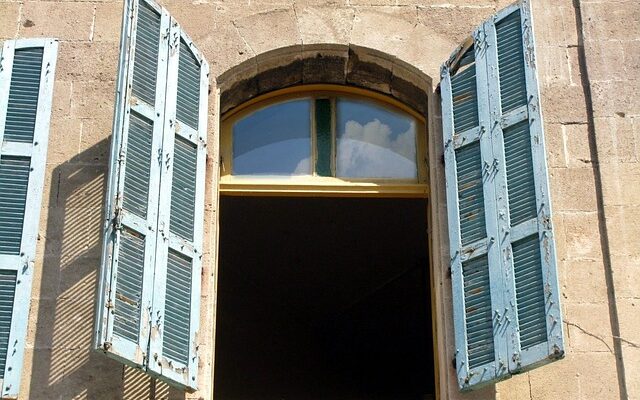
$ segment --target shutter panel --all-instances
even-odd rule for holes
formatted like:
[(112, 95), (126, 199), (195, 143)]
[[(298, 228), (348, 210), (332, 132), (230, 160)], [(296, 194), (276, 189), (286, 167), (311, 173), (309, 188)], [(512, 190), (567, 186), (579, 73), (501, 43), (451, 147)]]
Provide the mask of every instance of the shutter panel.
[(470, 41), (457, 50), (443, 67), (441, 85), (448, 211), (456, 345), (456, 362), (459, 386), (465, 391), (563, 356), (563, 343), (554, 245), (550, 219), (549, 190), (537, 82), (535, 73), (533, 39), (529, 2), (524, 0), (498, 13), (478, 28)]
[(171, 384), (189, 390), (195, 390), (198, 360), (197, 352), (203, 231), (208, 81), (208, 65), (191, 41), (165, 9), (149, 0), (134, 0), (125, 7), (118, 87), (112, 144), (112, 161), (108, 194), (109, 210), (106, 226), (98, 321), (99, 330), (96, 346), (103, 349), (108, 355), (130, 365), (138, 367)]
[(495, 157), (504, 168), (498, 168), (496, 179), (500, 231), (504, 233), (501, 248), (507, 285), (504, 289), (513, 322), (509, 331), (509, 369), (512, 374), (564, 357), (564, 350), (555, 249), (551, 221), (551, 212), (543, 130), (535, 63), (534, 39), (530, 7), (528, 0), (501, 11), (491, 22), (485, 23), (486, 36), (490, 44), (487, 53), (488, 64), (494, 73), (490, 80), (492, 127), (492, 138)]
[(154, 296), (151, 349), (153, 360), (148, 368), (176, 385), (189, 389), (196, 389), (197, 365), (197, 337), (200, 315), (200, 293), (204, 207), (204, 199), (208, 97), (208, 65), (199, 52), (177, 23), (172, 22), (172, 37), (167, 86), (167, 115), (165, 127), (163, 165), (161, 192), (165, 194), (160, 200), (158, 255)]
[(135, 367), (145, 368), (149, 343), (150, 312), (152, 305), (160, 176), (159, 154), (162, 150), (168, 41), (163, 32), (168, 31), (170, 20), (168, 13), (152, 2), (138, 0), (125, 3), (113, 133), (104, 240), (98, 321), (97, 346), (113, 357)]
[(507, 345), (504, 329), (500, 329), (501, 319), (493, 310), (504, 310), (503, 299), (500, 291), (493, 288), (502, 286), (502, 276), (499, 268), (490, 268), (499, 262), (499, 248), (496, 244), (497, 228), (495, 203), (494, 168), (491, 139), (487, 132), (489, 121), (488, 97), (486, 91), (486, 64), (483, 57), (485, 43), (479, 29), (451, 60), (443, 66), (441, 86), (445, 151), (451, 270), (454, 301), (454, 323), (455, 327), (457, 376), (460, 387), (466, 389), (501, 378), (506, 372)]
[(45, 171), (54, 78), (57, 55), (58, 42), (53, 39), (23, 39), (6, 41), (3, 46), (0, 61), (0, 377), (1, 397), (18, 397), (31, 294), (31, 290)]

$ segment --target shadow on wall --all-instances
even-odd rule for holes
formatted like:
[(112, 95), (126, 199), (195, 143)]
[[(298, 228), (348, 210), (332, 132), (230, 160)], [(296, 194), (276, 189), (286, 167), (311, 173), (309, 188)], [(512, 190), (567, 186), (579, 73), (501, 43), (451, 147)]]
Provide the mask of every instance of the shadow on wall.
[(29, 375), (30, 399), (124, 399), (128, 400), (161, 399), (185, 399), (183, 392), (171, 389), (165, 384), (150, 378), (142, 372), (126, 367), (93, 350), (93, 339), (102, 236), (102, 220), (108, 168), (103, 162), (87, 162), (93, 154), (109, 154), (110, 139), (105, 139), (92, 147), (54, 168), (51, 177), (42, 277), (40, 285), (35, 283), (33, 307), (37, 307), (37, 322), (31, 321), (30, 331), (35, 330), (31, 371), (26, 361), (24, 373)]

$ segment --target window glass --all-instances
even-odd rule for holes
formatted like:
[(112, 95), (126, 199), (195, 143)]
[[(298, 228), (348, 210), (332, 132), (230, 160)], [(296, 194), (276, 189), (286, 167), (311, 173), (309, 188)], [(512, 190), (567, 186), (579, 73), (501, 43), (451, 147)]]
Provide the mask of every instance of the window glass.
[(253, 112), (233, 125), (233, 165), (232, 169), (234, 175), (311, 175), (311, 101), (307, 99), (300, 99), (276, 104)]
[(380, 178), (417, 179), (416, 148), (416, 123), (411, 117), (379, 106), (371, 102), (360, 101), (348, 99), (338, 99), (336, 113), (337, 127), (336, 176), (348, 178)]

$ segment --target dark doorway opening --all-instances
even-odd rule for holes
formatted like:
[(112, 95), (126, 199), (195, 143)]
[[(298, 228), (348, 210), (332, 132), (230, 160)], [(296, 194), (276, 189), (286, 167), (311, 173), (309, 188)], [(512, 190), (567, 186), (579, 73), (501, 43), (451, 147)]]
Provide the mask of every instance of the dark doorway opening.
[(221, 196), (220, 234), (215, 362), (215, 400), (243, 399), (431, 399), (435, 392), (426, 224), (426, 202), (421, 199), (239, 197)]

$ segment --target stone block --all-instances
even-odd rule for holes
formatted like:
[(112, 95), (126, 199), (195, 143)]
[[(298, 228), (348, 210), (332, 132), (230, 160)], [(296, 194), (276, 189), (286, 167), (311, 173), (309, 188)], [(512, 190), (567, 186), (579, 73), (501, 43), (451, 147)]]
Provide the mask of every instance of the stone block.
[(638, 274), (640, 271), (640, 256), (626, 256), (612, 255), (612, 262), (613, 276), (616, 298), (623, 299), (640, 299), (640, 279), (638, 279)]
[(115, 42), (119, 43), (122, 25), (123, 7), (122, 1), (118, 1), (114, 2), (110, 2), (100, 3), (96, 5), (95, 16), (95, 22), (93, 32), (93, 41), (100, 41)]
[(110, 156), (112, 131), (112, 118), (107, 119), (87, 119), (83, 120), (82, 129), (82, 134), (79, 145), (79, 152), (77, 156), (73, 161), (84, 163), (88, 163), (100, 165), (108, 165)]
[(71, 103), (71, 97), (72, 91), (73, 81), (66, 81), (56, 80), (54, 84), (54, 93), (52, 105), (52, 114), (51, 119), (63, 118), (70, 115)]
[(35, 37), (40, 36), (57, 38), (63, 41), (67, 40), (84, 41), (90, 40), (93, 23), (95, 4), (87, 2), (53, 2), (37, 1), (35, 2), (25, 2), (23, 7), (21, 24), (20, 35), (24, 37)]
[(530, 387), (529, 376), (528, 372), (523, 374), (515, 375), (509, 379), (496, 384), (496, 400), (530, 400)]
[(620, 327), (620, 334), (623, 346), (627, 347), (640, 346), (640, 318), (637, 317), (640, 313), (640, 300), (636, 299), (618, 299), (617, 304)]
[(237, 19), (234, 23), (242, 37), (255, 54), (260, 54), (268, 51), (302, 43), (295, 13), (293, 9), (277, 9), (274, 10), (247, 16)]
[(60, 164), (65, 162), (73, 157), (77, 154), (80, 141), (82, 121), (76, 118), (52, 118), (50, 128), (48, 145), (47, 160), (48, 163)]
[(616, 366), (615, 357), (612, 353), (586, 353), (576, 354), (574, 361), (574, 365), (579, 374), (579, 390), (583, 398), (594, 399), (617, 399), (619, 395), (617, 372)]
[(638, 163), (640, 154), (637, 149), (640, 144), (635, 140), (640, 139), (640, 137), (636, 137), (633, 121), (635, 119), (616, 116), (615, 117), (595, 118), (595, 128), (599, 162), (607, 164), (612, 163)]
[(325, 43), (334, 43), (347, 44), (350, 42), (350, 38), (355, 12), (353, 8), (339, 7), (311, 7), (301, 6), (297, 13), (298, 22), (302, 43), (306, 44)]
[(565, 262), (566, 268), (566, 287), (562, 289), (568, 303), (581, 303), (586, 302), (591, 303), (606, 302), (608, 298), (607, 293), (607, 285), (604, 266), (601, 260), (593, 260), (584, 259), (580, 260), (569, 260)]
[[(566, 239), (567, 259), (576, 261), (589, 260), (593, 261), (600, 260), (602, 256), (599, 232), (598, 229), (598, 213), (594, 211), (592, 212), (562, 212), (563, 219), (564, 231)], [(555, 207), (557, 213), (559, 207)]]
[[(474, 7), (469, 6), (468, 2), (462, 6), (449, 6), (445, 7), (441, 5), (431, 6), (418, 6), (417, 9), (419, 23), (425, 26), (437, 34), (450, 39), (457, 43), (461, 43), (471, 35), (475, 29), (493, 14), (495, 10), (493, 5), (476, 5), (474, 1)], [(455, 50), (452, 47), (451, 51)]]
[(640, 225), (636, 222), (640, 220), (640, 205), (626, 206), (605, 206), (605, 211), (607, 218), (607, 223), (611, 254), (615, 255), (640, 256), (640, 250), (637, 245), (637, 240), (640, 236)]
[(539, 46), (557, 46), (562, 47), (575, 46), (578, 44), (575, 13), (572, 4), (565, 2), (557, 2), (555, 5), (548, 2), (532, 2), (534, 27), (536, 38), (536, 44)]
[(565, 399), (563, 400), (581, 400), (580, 394), (578, 389), (579, 375), (579, 367), (575, 365), (575, 354), (567, 353), (563, 359), (543, 367), (535, 369), (529, 372), (529, 378), (531, 396), (531, 400)]
[(0, 5), (0, 39), (11, 39), (15, 38), (18, 33), (19, 19), (20, 13), (21, 3), (13, 2), (8, 3), (3, 1)]
[(605, 163), (600, 165), (602, 177), (603, 193), (605, 206), (615, 206), (636, 205), (640, 204), (640, 171), (636, 163)]
[(586, 105), (582, 86), (553, 83), (545, 86), (541, 86), (540, 91), (543, 117), (547, 122), (560, 123), (587, 123)]
[(564, 126), (566, 148), (567, 162), (568, 166), (572, 168), (593, 168), (593, 161), (591, 155), (591, 147), (589, 137), (589, 130), (587, 124), (570, 124)]
[(81, 118), (96, 118), (107, 119), (112, 118), (115, 99), (115, 82), (89, 81), (84, 82), (75, 82), (73, 86), (71, 109), (71, 116)]
[(566, 155), (567, 151), (565, 144), (565, 126), (560, 124), (552, 123), (546, 123), (544, 127), (545, 131), (544, 132), (546, 155), (549, 168), (562, 168), (567, 167), (567, 159)]
[(625, 371), (627, 378), (627, 390), (629, 399), (640, 399), (640, 379), (634, 379), (640, 375), (640, 348), (632, 346), (623, 346), (623, 358), (625, 362)]
[[(564, 316), (565, 330), (565, 337), (569, 343), (571, 352), (578, 353), (601, 352), (612, 353), (614, 348), (610, 320), (609, 307), (607, 303), (573, 304), (567, 304), (565, 308), (566, 312)], [(574, 281), (578, 279), (577, 276)]]
[(565, 47), (553, 46), (538, 46), (536, 50), (539, 72), (539, 77), (540, 85), (547, 86), (558, 84), (570, 85), (572, 84), (569, 54), (569, 49)]
[(551, 187), (551, 200), (556, 211), (596, 211), (596, 202), (593, 170), (588, 168), (551, 168), (549, 172)]
[(305, 84), (322, 83), (345, 84), (349, 50), (346, 45), (332, 45), (314, 44), (308, 45), (304, 44), (302, 53), (303, 65), (303, 81)]
[[(60, 43), (59, 54), (56, 70), (56, 77), (61, 80), (73, 82), (75, 84), (82, 81), (102, 81), (104, 82), (115, 81), (117, 77), (117, 69), (119, 57), (119, 43), (115, 42), (64, 42)], [(110, 97), (114, 98), (115, 94)]]
[(625, 55), (622, 42), (614, 41), (585, 41), (585, 53), (587, 60), (590, 82), (601, 81), (628, 79), (626, 68)]
[(589, 2), (581, 5), (583, 16), (585, 38), (586, 41), (602, 40), (627, 40), (631, 38), (635, 39), (640, 38), (640, 4), (632, 1), (614, 1), (603, 2)]
[(622, 81), (603, 81), (591, 83), (594, 114), (595, 117), (630, 116), (636, 116), (640, 115), (640, 96), (635, 95), (640, 92), (640, 79), (629, 79)]

